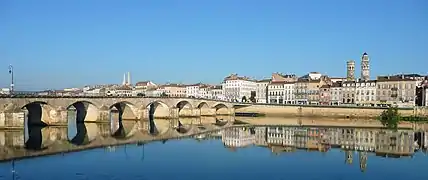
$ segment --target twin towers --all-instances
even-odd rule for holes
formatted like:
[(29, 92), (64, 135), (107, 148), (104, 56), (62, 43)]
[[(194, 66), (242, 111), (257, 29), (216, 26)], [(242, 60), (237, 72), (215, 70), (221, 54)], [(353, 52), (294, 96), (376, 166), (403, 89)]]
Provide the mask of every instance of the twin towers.
[[(365, 53), (362, 55), (361, 62), (361, 75), (360, 79), (364, 81), (370, 80), (370, 72), (369, 61), (369, 57), (367, 53)], [(355, 81), (355, 62), (354, 60), (351, 60), (347, 61), (347, 81)]]

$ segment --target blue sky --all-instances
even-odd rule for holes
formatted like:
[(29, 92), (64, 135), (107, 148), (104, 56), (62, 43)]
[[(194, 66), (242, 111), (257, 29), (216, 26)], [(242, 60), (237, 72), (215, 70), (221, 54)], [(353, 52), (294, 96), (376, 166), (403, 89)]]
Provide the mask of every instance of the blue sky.
[(317, 71), (334, 76), (346, 76), (346, 60), (353, 59), (357, 61), (357, 73), (359, 76), (360, 55), (366, 51), (371, 57), (371, 76), (404, 72), (427, 73), (428, 51), (428, 1), (420, 0), (393, 1), (389, 0), (235, 0), (130, 0), (126, 1), (102, 0), (1, 0), (0, 5), (0, 68), (4, 69), (0, 79), (0, 87), (7, 87), (10, 81), (7, 69), (9, 64), (14, 64), (17, 89), (37, 89), (70, 87), (99, 83), (121, 83), (124, 72), (131, 71), (133, 83), (138, 80), (152, 80), (158, 83), (173, 82), (192, 83), (196, 82), (219, 83), (227, 74), (236, 73), (256, 78), (268, 77), (273, 72), (294, 73), (302, 75), (310, 71)]

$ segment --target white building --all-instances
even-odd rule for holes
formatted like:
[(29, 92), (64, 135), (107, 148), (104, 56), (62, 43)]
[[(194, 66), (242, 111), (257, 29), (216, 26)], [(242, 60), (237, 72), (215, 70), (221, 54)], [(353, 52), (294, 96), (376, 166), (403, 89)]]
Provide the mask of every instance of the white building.
[(198, 84), (187, 85), (186, 88), (186, 97), (190, 97), (199, 98), (201, 97), (200, 91), (200, 87), (203, 85), (200, 83), (196, 83)]
[(163, 92), (166, 92), (162, 89), (160, 89), (156, 87), (152, 87), (148, 88), (145, 92), (145, 96), (148, 97), (160, 97)]
[(201, 85), (199, 88), (199, 93), (198, 93), (200, 98), (211, 99), (213, 98), (211, 93), (210, 93), (212, 86), (206, 85)]
[(251, 96), (251, 92), (256, 92), (257, 90), (257, 83), (253, 80), (247, 77), (241, 77), (236, 74), (230, 74), (232, 75), (226, 77), (223, 82), (222, 85), (223, 93), (225, 96), (226, 100), (231, 101), (236, 101), (241, 102), (244, 97), (249, 101), (249, 99)]
[(221, 85), (215, 85), (217, 86), (213, 86), (211, 87), (209, 92), (211, 99), (222, 100), (226, 100), (224, 95), (223, 94), (223, 90)]
[(259, 103), (268, 103), (267, 98), (267, 92), (268, 94), (267, 88), (271, 80), (272, 79), (265, 79), (256, 82), (257, 89), (256, 94), (256, 102)]
[(107, 90), (106, 94), (109, 96), (132, 96), (133, 92), (133, 89), (130, 87), (126, 85), (124, 85), (113, 89)]
[(286, 82), (284, 85), (284, 104), (295, 104), (295, 92), (294, 90), (295, 82)]
[(355, 84), (355, 94), (356, 98), (355, 99), (355, 103), (360, 106), (371, 106), (375, 104), (376, 104), (376, 80), (370, 80), (366, 81), (357, 81)]
[(133, 92), (133, 96), (143, 95), (147, 95), (146, 94), (147, 89), (156, 87), (158, 86), (154, 83), (150, 81), (140, 81), (142, 82), (137, 82), (135, 85)]
[(285, 82), (271, 82), (268, 86), (268, 103), (273, 104), (284, 104), (284, 86)]
[(84, 88), (83, 90), (83, 94), (86, 96), (105, 96), (106, 94), (105, 88)]

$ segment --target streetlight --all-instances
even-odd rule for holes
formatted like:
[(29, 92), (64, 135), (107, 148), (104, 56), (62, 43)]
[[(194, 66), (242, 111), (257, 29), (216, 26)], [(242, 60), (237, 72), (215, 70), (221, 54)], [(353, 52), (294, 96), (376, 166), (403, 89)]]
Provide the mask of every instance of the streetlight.
[(11, 78), (10, 93), (12, 94), (14, 90), (14, 76), (13, 71), (13, 67), (10, 63), (9, 68), (9, 74), (11, 74)]

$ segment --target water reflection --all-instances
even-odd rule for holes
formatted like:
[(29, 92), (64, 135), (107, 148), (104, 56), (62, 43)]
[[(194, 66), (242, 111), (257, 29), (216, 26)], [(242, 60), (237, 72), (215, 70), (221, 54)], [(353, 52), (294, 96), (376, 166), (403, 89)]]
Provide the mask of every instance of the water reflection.
[[(48, 168), (36, 168), (46, 162), (39, 160), (47, 158), (54, 163), (58, 156), (49, 156), (16, 162), (18, 175), (24, 178), (38, 173), (42, 174), (51, 171), (60, 171), (64, 173), (45, 178), (75, 179), (76, 172), (90, 179), (103, 179), (112, 178), (121, 174), (123, 179), (140, 179), (133, 175), (142, 174), (139, 168), (151, 169), (143, 173), (154, 179), (167, 179), (164, 175), (169, 173), (153, 173), (165, 168), (181, 175), (189, 175), (189, 169), (209, 173), (214, 166), (232, 176), (224, 178), (222, 173), (214, 173), (209, 175), (215, 179), (230, 179), (238, 176), (243, 177), (245, 173), (236, 173), (245, 171), (254, 175), (248, 179), (262, 179), (267, 178), (255, 176), (254, 172), (269, 172), (275, 175), (275, 179), (281, 179), (285, 171), (290, 179), (311, 179), (321, 176), (320, 172), (329, 173), (350, 172), (354, 170), (366, 173), (373, 173), (372, 169), (380, 169), (385, 172), (394, 173), (394, 169), (383, 169), (393, 161), (378, 161), (385, 158), (401, 158), (400, 162), (409, 165), (418, 162), (418, 166), (428, 165), (428, 161), (415, 161), (424, 157), (417, 156), (419, 150), (426, 152), (428, 138), (426, 132), (401, 129), (394, 131), (376, 128), (349, 128), (286, 126), (264, 126), (242, 125), (193, 135), (185, 139), (175, 140), (161, 139), (157, 142), (151, 142), (153, 136), (140, 136), (134, 135), (135, 139), (118, 140), (112, 136), (109, 124), (84, 123), (78, 123), (67, 128), (53, 127), (47, 127), (40, 129), (30, 130), (28, 134), (29, 138), (24, 142), (24, 133), (20, 131), (0, 131), (0, 159), (9, 159), (13, 157), (22, 157), (89, 149), (95, 147), (105, 147), (100, 149), (90, 150), (77, 153), (66, 154), (60, 158), (65, 166), (52, 166)], [(294, 171), (301, 171), (302, 167), (308, 172), (308, 176), (293, 176)], [(0, 174), (7, 172), (3, 170), (11, 164), (0, 163)], [(126, 174), (114, 171), (128, 166)], [(20, 143), (26, 147), (39, 150), (28, 152)], [(78, 161), (76, 157), (85, 157), (85, 163)], [(411, 173), (404, 177), (423, 177)], [(372, 179), (355, 175), (355, 179)], [(23, 163), (34, 170), (23, 169)], [(132, 142), (136, 145), (117, 145)], [(274, 158), (263, 154), (274, 154)], [(406, 174), (412, 171), (398, 171)], [(103, 178), (99, 176), (100, 171), (104, 174)], [(390, 177), (391, 173), (384, 175)], [(312, 177), (311, 173), (317, 174)], [(34, 176), (39, 179), (43, 177)], [(317, 166), (320, 170), (313, 167)], [(236, 171), (227, 171), (231, 169)]]
[(326, 152), (333, 148), (339, 148), (345, 151), (357, 151), (374, 153), (379, 156), (390, 157), (397, 157), (412, 156), (416, 150), (422, 148), (425, 152), (428, 144), (418, 144), (418, 142), (427, 142), (427, 134), (424, 133), (423, 139), (415, 139), (415, 133), (413, 130), (403, 129), (396, 131), (372, 128), (367, 129), (363, 128), (336, 128), (314, 127), (280, 126), (270, 126), (268, 127), (256, 127), (252, 128), (244, 127), (230, 128), (223, 131), (222, 140), (226, 147), (237, 148), (246, 147), (252, 145), (264, 146), (270, 148), (275, 153), (294, 151), (299, 149), (311, 151), (312, 150)]

